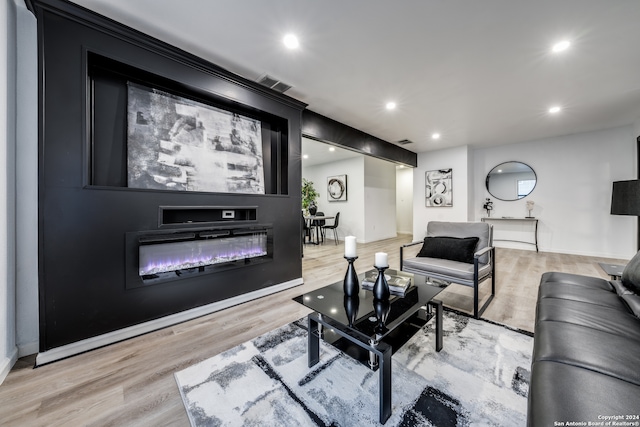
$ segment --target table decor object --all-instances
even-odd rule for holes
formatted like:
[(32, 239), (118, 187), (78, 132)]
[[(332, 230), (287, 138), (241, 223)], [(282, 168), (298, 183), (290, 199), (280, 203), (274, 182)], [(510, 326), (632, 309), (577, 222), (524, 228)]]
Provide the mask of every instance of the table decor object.
[(348, 267), (345, 275), (344, 282), (343, 286), (345, 295), (350, 297), (358, 294), (360, 289), (358, 277), (353, 264), (358, 257), (348, 257), (344, 256), (348, 263)]

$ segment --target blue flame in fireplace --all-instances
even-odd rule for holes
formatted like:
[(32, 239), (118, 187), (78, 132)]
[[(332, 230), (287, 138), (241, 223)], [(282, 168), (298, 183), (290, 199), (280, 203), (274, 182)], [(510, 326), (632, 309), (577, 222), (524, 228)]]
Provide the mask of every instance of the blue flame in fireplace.
[(197, 240), (146, 245), (140, 245), (139, 250), (139, 275), (144, 276), (167, 272), (207, 266), (217, 264), (258, 257), (267, 255), (267, 233), (255, 233), (255, 234), (236, 236), (224, 238)]

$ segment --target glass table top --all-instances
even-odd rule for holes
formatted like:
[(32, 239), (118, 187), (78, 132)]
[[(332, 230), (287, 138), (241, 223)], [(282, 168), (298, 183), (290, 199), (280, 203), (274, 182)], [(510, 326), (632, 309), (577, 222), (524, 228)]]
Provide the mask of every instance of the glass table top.
[[(411, 277), (412, 282), (410, 287), (403, 296), (392, 295), (387, 302), (374, 300), (372, 291), (362, 289), (362, 281), (366, 273), (359, 274), (360, 290), (357, 296), (349, 297), (344, 294), (343, 280), (294, 298), (294, 300), (319, 313), (372, 338), (381, 339), (388, 334), (423, 307), (445, 288), (427, 284), (425, 276), (396, 271), (392, 269), (387, 269), (384, 274), (389, 275), (398, 274)], [(385, 319), (382, 325), (380, 321), (381, 317)]]

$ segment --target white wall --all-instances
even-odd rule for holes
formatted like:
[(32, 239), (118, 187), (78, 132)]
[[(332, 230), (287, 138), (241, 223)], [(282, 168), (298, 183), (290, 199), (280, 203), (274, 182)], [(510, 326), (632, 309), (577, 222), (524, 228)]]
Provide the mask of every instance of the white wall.
[[(340, 221), (338, 231), (339, 240), (343, 240), (346, 235), (356, 236), (359, 242), (365, 242), (364, 211), (365, 202), (364, 189), (364, 157), (359, 157), (345, 160), (308, 167), (303, 166), (302, 177), (314, 183), (314, 187), (320, 195), (317, 201), (319, 211), (323, 212), (327, 215), (335, 216), (336, 212), (340, 212)], [(329, 202), (327, 195), (327, 176), (347, 174), (347, 201)]]
[(0, 29), (7, 43), (0, 43), (0, 108), (0, 170), (5, 171), (0, 177), (0, 281), (0, 384), (6, 376), (18, 357), (38, 352), (38, 280), (37, 271), (38, 253), (37, 182), (38, 178), (37, 113), (37, 40), (36, 19), (21, 0), (5, 0), (0, 3)]
[(640, 118), (639, 118), (634, 122), (633, 127), (633, 135), (635, 138), (640, 137)]
[[(413, 240), (421, 240), (425, 237), (427, 222), (432, 221), (444, 221), (463, 222), (468, 221), (469, 213), (469, 202), (470, 196), (469, 177), (470, 169), (469, 150), (467, 146), (448, 149), (419, 153), (417, 161), (418, 166), (413, 171), (414, 192), (413, 201)], [(425, 207), (425, 173), (428, 171), (452, 168), (452, 185), (453, 207)]]
[(396, 170), (396, 229), (398, 233), (407, 234), (413, 234), (413, 168), (400, 168)]
[(20, 357), (38, 352), (39, 343), (38, 271), (35, 267), (38, 263), (38, 116), (37, 105), (38, 101), (37, 23), (35, 16), (27, 10), (22, 0), (14, 0), (21, 6), (17, 6), (17, 46), (17, 89), (18, 95), (16, 109), (16, 187), (19, 191), (16, 197), (16, 232), (19, 237), (16, 241), (16, 343)]
[(364, 211), (365, 217), (365, 231), (364, 242), (368, 242), (392, 238), (397, 236), (396, 227), (396, 171), (395, 164), (368, 156), (364, 156), (365, 171), (364, 176), (364, 181), (365, 207)]
[(0, 364), (0, 382), (2, 382), (17, 359), (17, 349), (15, 339), (15, 271), (14, 267), (15, 253), (15, 212), (14, 208), (15, 194), (15, 170), (14, 166), (15, 146), (15, 100), (16, 96), (15, 87), (16, 71), (15, 66), (16, 56), (16, 29), (15, 4), (10, 0), (0, 1), (0, 34), (2, 34), (0, 45), (0, 172), (0, 230)]
[[(478, 220), (486, 214), (482, 208), (485, 198), (490, 197), (494, 203), (493, 216), (524, 217), (527, 213), (525, 205), (527, 200), (533, 200), (535, 205), (532, 215), (539, 219), (539, 244), (542, 251), (629, 259), (637, 250), (637, 219), (633, 217), (610, 215), (612, 181), (634, 179), (637, 175), (635, 134), (633, 125), (616, 128), (544, 139), (477, 150), (473, 151), (474, 195), (472, 204), (474, 215), (472, 220)], [(533, 167), (538, 179), (536, 187), (529, 196), (517, 201), (507, 202), (495, 199), (485, 190), (485, 175), (497, 164), (511, 160), (523, 162)], [(496, 246), (506, 246), (535, 250), (532, 246), (496, 242)]]
[[(363, 243), (384, 239), (396, 236), (395, 164), (364, 155), (355, 158), (307, 167), (303, 165), (302, 172), (302, 177), (313, 182), (316, 189), (320, 195), (318, 199), (318, 211), (333, 216), (340, 211), (340, 221), (338, 231), (339, 239), (343, 240), (344, 236), (351, 235), (356, 236), (358, 242)], [(347, 174), (347, 201), (341, 202), (329, 202), (326, 189), (328, 176)]]

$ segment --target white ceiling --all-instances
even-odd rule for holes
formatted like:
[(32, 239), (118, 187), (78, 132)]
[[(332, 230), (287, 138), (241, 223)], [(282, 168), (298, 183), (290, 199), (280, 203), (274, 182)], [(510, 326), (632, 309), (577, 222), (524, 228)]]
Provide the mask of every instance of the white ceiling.
[(302, 167), (309, 167), (326, 163), (331, 163), (352, 158), (363, 156), (363, 154), (334, 146), (303, 137), (302, 139), (301, 150), (303, 156), (302, 163)]
[[(477, 148), (630, 124), (640, 119), (640, 0), (324, 0), (320, 1), (284, 0), (74, 0), (81, 5), (197, 55), (254, 81), (266, 73), (294, 87), (285, 93), (309, 104), (309, 109), (393, 143), (406, 138), (414, 142), (403, 147), (419, 152), (467, 144)], [(290, 31), (299, 37), (301, 48), (289, 52), (280, 41)], [(551, 44), (568, 38), (573, 46), (562, 54), (551, 54)], [(556, 116), (548, 115), (547, 109), (556, 103), (564, 109)], [(399, 104), (395, 111), (387, 111), (383, 106), (391, 99)], [(441, 140), (431, 141), (433, 131), (443, 134)]]

